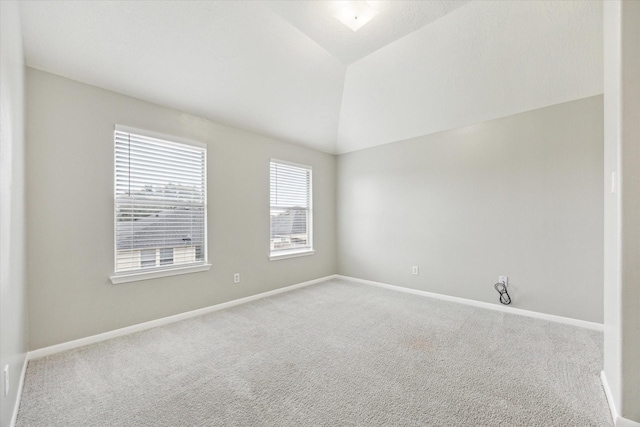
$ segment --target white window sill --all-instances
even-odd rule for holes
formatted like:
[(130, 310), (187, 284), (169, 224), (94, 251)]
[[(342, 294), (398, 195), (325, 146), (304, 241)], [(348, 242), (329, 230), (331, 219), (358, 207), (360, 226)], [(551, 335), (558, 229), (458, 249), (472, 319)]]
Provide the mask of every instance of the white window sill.
[(199, 264), (184, 267), (147, 271), (142, 272), (140, 271), (116, 274), (110, 277), (111, 282), (114, 284), (118, 284), (144, 280), (193, 273), (200, 272), (209, 270), (211, 268), (211, 264)]
[(282, 251), (272, 253), (269, 258), (271, 262), (272, 261), (283, 259), (293, 258), (297, 257), (313, 255), (315, 251), (311, 249), (306, 249), (302, 250)]

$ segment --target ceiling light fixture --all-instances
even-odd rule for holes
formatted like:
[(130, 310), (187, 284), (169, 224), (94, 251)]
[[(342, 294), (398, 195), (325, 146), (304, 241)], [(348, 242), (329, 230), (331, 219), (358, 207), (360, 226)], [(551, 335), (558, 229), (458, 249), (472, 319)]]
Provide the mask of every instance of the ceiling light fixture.
[(353, 31), (355, 32), (367, 23), (378, 14), (378, 11), (368, 5), (366, 1), (361, 0), (359, 1), (344, 1), (340, 2), (341, 8), (333, 16)]

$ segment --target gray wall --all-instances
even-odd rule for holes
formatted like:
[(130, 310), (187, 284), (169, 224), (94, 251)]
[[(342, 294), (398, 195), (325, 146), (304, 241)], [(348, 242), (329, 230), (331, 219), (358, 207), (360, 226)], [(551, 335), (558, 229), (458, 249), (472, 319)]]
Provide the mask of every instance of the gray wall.
[[(513, 307), (597, 322), (603, 322), (602, 292), (603, 270), (603, 97), (595, 96), (436, 134), (342, 155), (338, 159), (338, 270), (340, 274), (422, 290), (499, 304), (498, 295), (493, 286), (500, 274), (509, 276)], [(420, 274), (415, 276), (410, 273), (413, 265), (420, 267)]]
[(640, 32), (640, 1), (624, 1), (622, 12), (622, 72), (621, 77), (622, 89), (621, 166), (622, 212), (621, 243), (622, 289), (621, 297), (622, 305), (622, 400), (621, 416), (640, 423), (640, 119)]
[[(30, 348), (35, 349), (231, 300), (336, 273), (335, 234), (335, 157), (213, 122), (33, 69), (27, 68), (27, 133), (28, 283)], [(209, 258), (213, 266), (210, 271), (112, 286), (108, 277), (113, 273), (113, 133), (114, 123), (201, 141), (208, 145), (208, 238)], [(269, 262), (269, 161), (271, 157), (314, 166), (314, 239), (315, 255)], [(233, 285), (233, 272), (241, 273), (241, 284)]]
[[(605, 152), (604, 165), (605, 170), (604, 183), (605, 193), (604, 228), (605, 232), (604, 249), (605, 274), (604, 279), (604, 370), (617, 413), (623, 417), (640, 423), (640, 296), (640, 191), (640, 82), (637, 77), (640, 72), (640, 28), (637, 24), (640, 20), (640, 3), (629, 1), (607, 1), (604, 6), (605, 90), (604, 99)], [(612, 173), (616, 174), (617, 185), (612, 193)]]
[(0, 426), (9, 426), (17, 396), (18, 385), (27, 350), (26, 283), (25, 273), (26, 265), (25, 233), (24, 168), (24, 105), (24, 60), (18, 3), (1, 1), (0, 6), (0, 304), (0, 376), (5, 365), (9, 364), (9, 377), (10, 389), (7, 397), (0, 391)]

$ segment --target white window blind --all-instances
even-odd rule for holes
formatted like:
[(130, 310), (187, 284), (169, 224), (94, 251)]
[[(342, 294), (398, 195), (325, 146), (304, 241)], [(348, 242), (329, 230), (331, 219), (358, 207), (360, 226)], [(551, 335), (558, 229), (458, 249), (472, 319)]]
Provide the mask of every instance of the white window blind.
[(270, 217), (271, 239), (271, 256), (289, 252), (297, 252), (312, 251), (312, 170), (310, 166), (296, 165), (276, 160), (272, 160), (270, 164)]
[(141, 270), (168, 269), (206, 263), (206, 148), (188, 144), (173, 142), (157, 138), (129, 132), (116, 127), (115, 135), (115, 273)]

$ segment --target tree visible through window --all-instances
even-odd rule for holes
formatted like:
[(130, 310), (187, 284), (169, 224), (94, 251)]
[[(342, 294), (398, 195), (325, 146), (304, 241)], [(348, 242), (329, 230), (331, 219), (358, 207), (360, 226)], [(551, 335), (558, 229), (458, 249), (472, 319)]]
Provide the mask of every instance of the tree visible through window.
[(310, 166), (297, 165), (273, 159), (270, 164), (270, 246), (271, 256), (312, 251), (312, 170)]
[(182, 267), (206, 262), (206, 148), (199, 146), (174, 142), (130, 132), (117, 126), (115, 135), (115, 272), (122, 272), (160, 268)]

